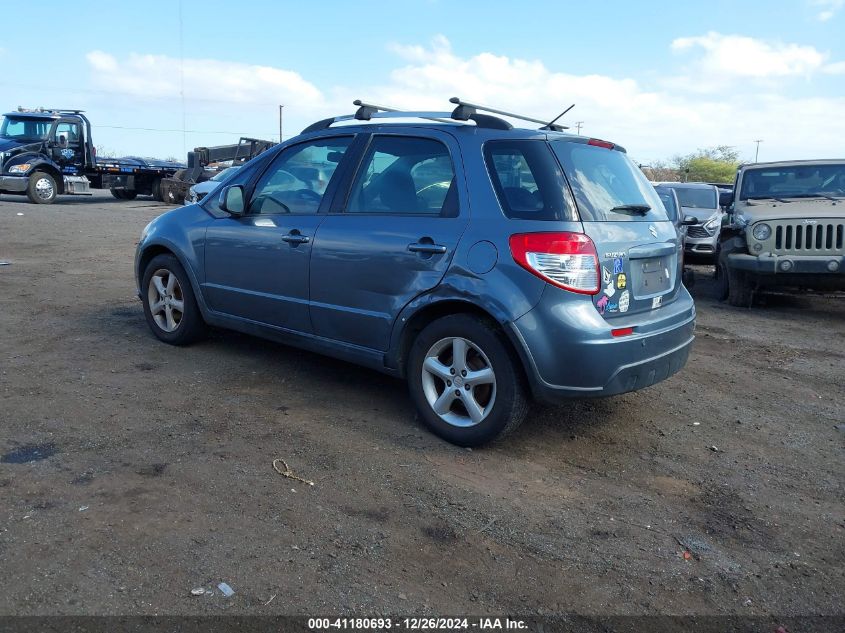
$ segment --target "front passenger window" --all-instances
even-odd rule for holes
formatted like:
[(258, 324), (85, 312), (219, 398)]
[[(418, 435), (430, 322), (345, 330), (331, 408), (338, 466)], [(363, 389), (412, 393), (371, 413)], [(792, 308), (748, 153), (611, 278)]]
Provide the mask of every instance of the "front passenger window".
[(283, 151), (276, 159), (256, 185), (248, 210), (249, 214), (317, 214), (329, 182), (352, 139), (351, 135), (318, 140), (295, 145)]

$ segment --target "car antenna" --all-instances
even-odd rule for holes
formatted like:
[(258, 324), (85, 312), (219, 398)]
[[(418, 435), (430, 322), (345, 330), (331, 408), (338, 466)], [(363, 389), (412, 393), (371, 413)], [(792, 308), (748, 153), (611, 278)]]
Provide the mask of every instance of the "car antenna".
[[(561, 113), (556, 117), (540, 129), (549, 129), (551, 130), (554, 123), (575, 107), (575, 104), (573, 103)], [(569, 128), (566, 126), (556, 126), (565, 129)]]

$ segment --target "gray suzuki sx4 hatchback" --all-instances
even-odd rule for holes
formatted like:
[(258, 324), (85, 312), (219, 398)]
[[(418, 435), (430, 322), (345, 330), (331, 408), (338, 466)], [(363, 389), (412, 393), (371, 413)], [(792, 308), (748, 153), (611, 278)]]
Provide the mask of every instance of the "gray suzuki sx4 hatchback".
[[(622, 148), (610, 142), (572, 135), (552, 123), (537, 129), (516, 128), (486, 108), (453, 99), (454, 112), (399, 112), (357, 101), (357, 113), (320, 121), (238, 169), (200, 203), (172, 210), (153, 220), (143, 231), (135, 258), (136, 280), (150, 329), (163, 342), (182, 346), (199, 338), (207, 326), (227, 328), (305, 348), (407, 379), (411, 398), (429, 429), (449, 441), (464, 446), (480, 445), (515, 429), (525, 417), (532, 399), (553, 403), (572, 398), (609, 396), (649, 387), (682, 369), (694, 339), (695, 307), (681, 280), (681, 242), (653, 187)], [(499, 111), (512, 119), (535, 120)]]

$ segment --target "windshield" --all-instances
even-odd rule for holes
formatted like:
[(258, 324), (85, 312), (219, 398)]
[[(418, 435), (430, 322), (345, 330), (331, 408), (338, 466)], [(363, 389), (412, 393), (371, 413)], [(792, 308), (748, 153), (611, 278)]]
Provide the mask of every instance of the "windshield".
[(678, 210), (675, 202), (675, 198), (670, 191), (662, 190), (657, 190), (659, 196), (667, 212), (668, 218), (674, 222), (678, 217)]
[(834, 163), (832, 164), (798, 165), (759, 169), (749, 169), (743, 172), (740, 196), (740, 200), (785, 197), (818, 197), (831, 196), (840, 197), (845, 195), (845, 163)]
[(668, 219), (664, 207), (653, 186), (638, 167), (623, 152), (580, 142), (556, 141), (551, 144), (569, 179), (583, 221), (664, 221)]
[(678, 197), (680, 205), (683, 207), (709, 209), (715, 210), (718, 206), (717, 191), (715, 187), (701, 188), (677, 187), (673, 187)]
[(0, 128), (0, 137), (23, 142), (25, 141), (29, 142), (43, 140), (47, 138), (53, 123), (52, 119), (37, 118), (9, 117), (5, 117)]
[(211, 178), (212, 181), (219, 182), (224, 180), (229, 177), (237, 171), (242, 166), (234, 166), (225, 169), (221, 171)]

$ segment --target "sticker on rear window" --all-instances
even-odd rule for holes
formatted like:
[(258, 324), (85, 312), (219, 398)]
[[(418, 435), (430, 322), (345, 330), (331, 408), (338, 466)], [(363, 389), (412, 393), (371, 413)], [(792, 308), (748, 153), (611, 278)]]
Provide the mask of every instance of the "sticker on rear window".
[(614, 264), (614, 274), (622, 273), (624, 271), (623, 262), (623, 258), (619, 257), (615, 259)]
[(623, 313), (628, 311), (630, 298), (629, 295), (629, 291), (626, 290), (621, 293), (618, 303), (619, 311)]

